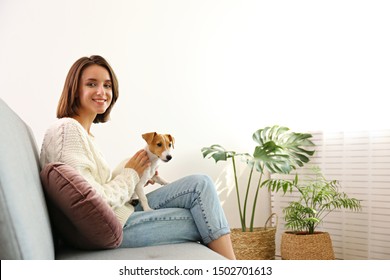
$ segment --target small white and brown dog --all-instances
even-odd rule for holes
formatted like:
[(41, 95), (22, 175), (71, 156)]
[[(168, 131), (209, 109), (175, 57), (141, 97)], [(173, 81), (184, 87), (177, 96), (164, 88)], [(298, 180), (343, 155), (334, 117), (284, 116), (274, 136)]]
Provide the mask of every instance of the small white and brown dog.
[[(144, 211), (150, 211), (152, 210), (149, 205), (144, 191), (144, 187), (150, 179), (161, 185), (165, 185), (169, 183), (161, 178), (156, 172), (160, 162), (169, 162), (172, 158), (172, 150), (174, 147), (174, 138), (169, 134), (159, 134), (155, 132), (150, 132), (142, 135), (143, 139), (147, 142), (145, 149), (150, 160), (151, 164), (144, 172), (135, 188), (135, 193), (138, 197), (140, 203)], [(120, 164), (113, 172), (113, 177), (120, 173), (126, 164), (128, 159)]]

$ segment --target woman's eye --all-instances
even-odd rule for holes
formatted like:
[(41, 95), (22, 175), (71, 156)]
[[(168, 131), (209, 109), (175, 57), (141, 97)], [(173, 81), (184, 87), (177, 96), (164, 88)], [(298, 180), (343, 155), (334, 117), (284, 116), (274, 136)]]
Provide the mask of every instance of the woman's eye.
[(103, 86), (105, 86), (105, 88), (111, 89), (112, 85), (111, 84), (107, 84)]
[(94, 83), (88, 83), (87, 86), (91, 87), (95, 87), (97, 85)]

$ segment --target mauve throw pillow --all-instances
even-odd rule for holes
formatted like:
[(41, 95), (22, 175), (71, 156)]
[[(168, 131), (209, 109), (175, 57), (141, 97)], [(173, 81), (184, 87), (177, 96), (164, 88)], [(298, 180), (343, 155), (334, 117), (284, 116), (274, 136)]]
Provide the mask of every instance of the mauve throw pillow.
[(63, 240), (70, 245), (82, 249), (101, 249), (116, 248), (121, 244), (123, 235), (122, 227), (111, 208), (103, 200), (83, 177), (72, 167), (62, 163), (50, 163), (44, 167), (40, 174), (46, 197), (48, 204), (49, 212), (52, 223), (55, 229)]

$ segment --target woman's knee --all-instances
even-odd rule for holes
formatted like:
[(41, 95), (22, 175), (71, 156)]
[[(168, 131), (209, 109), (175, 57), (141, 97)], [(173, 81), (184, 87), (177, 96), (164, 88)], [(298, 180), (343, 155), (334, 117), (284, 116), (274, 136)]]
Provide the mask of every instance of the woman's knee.
[(191, 178), (195, 183), (196, 181), (196, 185), (205, 190), (211, 189), (209, 190), (215, 190), (215, 186), (213, 181), (212, 180), (208, 175), (201, 174), (197, 174), (195, 175), (189, 175), (193, 178)]

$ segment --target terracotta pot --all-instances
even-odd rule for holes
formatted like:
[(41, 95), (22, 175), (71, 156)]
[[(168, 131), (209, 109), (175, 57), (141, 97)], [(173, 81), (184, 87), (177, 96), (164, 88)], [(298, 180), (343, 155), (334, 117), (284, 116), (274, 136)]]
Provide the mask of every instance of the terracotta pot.
[(331, 260), (335, 259), (334, 252), (331, 239), (329, 233), (325, 232), (315, 232), (314, 234), (298, 233), (286, 232), (282, 234), (281, 245), (281, 255), (282, 259), (289, 260)]

